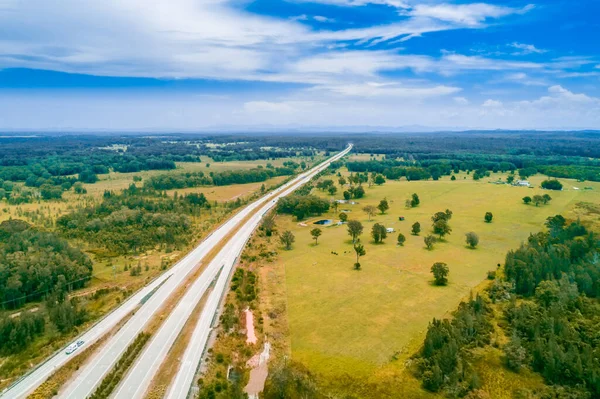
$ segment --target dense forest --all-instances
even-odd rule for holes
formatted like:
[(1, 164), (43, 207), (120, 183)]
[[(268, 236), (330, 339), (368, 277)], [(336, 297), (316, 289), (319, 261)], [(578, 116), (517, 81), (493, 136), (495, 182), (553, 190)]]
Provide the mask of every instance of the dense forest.
[(0, 301), (4, 309), (12, 309), (17, 308), (31, 301), (38, 301), (46, 297), (50, 293), (62, 296), (67, 292), (84, 286), (90, 279), (92, 272), (92, 262), (82, 251), (72, 246), (65, 240), (54, 233), (38, 231), (20, 220), (9, 220), (0, 224), (0, 289)]
[(489, 306), (497, 306), (501, 319), (498, 324), (510, 341), (502, 347), (505, 367), (515, 372), (527, 367), (541, 374), (548, 384), (547, 397), (591, 398), (600, 396), (600, 342), (597, 337), (600, 326), (599, 278), (600, 274), (600, 240), (577, 221), (569, 223), (559, 214), (546, 220), (547, 231), (531, 235), (527, 243), (507, 254), (503, 276), (496, 279), (486, 294), (487, 300), (480, 296), (461, 305), (452, 320), (434, 320), (429, 327), (423, 348), (416, 358), (415, 372), (422, 380), (424, 388), (436, 392), (442, 390), (450, 396), (463, 396), (470, 391), (479, 387), (480, 381), (473, 363), (474, 355), (469, 349), (488, 346), (492, 337), (492, 324), (495, 317)]

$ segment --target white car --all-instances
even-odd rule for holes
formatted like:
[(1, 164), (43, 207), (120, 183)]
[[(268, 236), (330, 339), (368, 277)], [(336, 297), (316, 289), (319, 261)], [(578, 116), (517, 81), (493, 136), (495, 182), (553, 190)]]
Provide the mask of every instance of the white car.
[(66, 351), (64, 352), (68, 355), (69, 355), (77, 350), (78, 347), (77, 344), (72, 344), (68, 346)]

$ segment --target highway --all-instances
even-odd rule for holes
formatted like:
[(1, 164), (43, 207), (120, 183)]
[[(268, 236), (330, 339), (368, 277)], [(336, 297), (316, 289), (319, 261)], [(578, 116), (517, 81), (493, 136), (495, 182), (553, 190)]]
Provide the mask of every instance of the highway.
[[(138, 335), (171, 295), (176, 291), (205, 256), (209, 253), (248, 216), (266, 200), (273, 204), (276, 198), (291, 187), (298, 187), (333, 161), (350, 151), (351, 145), (346, 150), (307, 172), (302, 173), (294, 179), (247, 206), (214, 231), (193, 250), (169, 270), (132, 296), (121, 305), (102, 319), (86, 332), (76, 339), (85, 341), (84, 347), (79, 349), (79, 353), (104, 335), (135, 309), (140, 307), (118, 332), (108, 340), (79, 373), (76, 379), (71, 382), (60, 396), (67, 398), (85, 398), (91, 393), (133, 340)], [(1, 393), (0, 398), (24, 398), (48, 378), (52, 373), (78, 354), (65, 355), (66, 346)], [(142, 300), (152, 293), (143, 305)], [(214, 273), (212, 278), (208, 275), (205, 279), (212, 280)]]
[[(168, 390), (166, 397), (170, 399), (186, 399), (193, 382), (195, 375), (208, 341), (213, 321), (228, 287), (229, 277), (235, 267), (236, 262), (252, 233), (259, 225), (263, 216), (276, 205), (276, 201), (271, 201), (263, 206), (244, 226), (236, 235), (236, 239), (232, 241), (228, 247), (230, 249), (229, 256), (218, 278), (215, 288), (211, 292), (185, 351), (180, 363), (179, 369)], [(348, 148), (315, 169), (306, 177), (301, 179), (299, 183), (284, 190), (277, 198), (288, 195), (326, 167), (332, 162), (344, 156), (351, 150), (352, 146)]]
[(184, 367), (180, 368), (176, 377), (184, 380), (175, 382), (178, 391), (186, 397), (211, 328), (211, 324), (217, 311), (219, 304), (225, 293), (230, 275), (236, 263), (253, 231), (258, 227), (264, 215), (276, 205), (277, 199), (291, 193), (329, 165), (329, 163), (347, 154), (350, 147), (341, 153), (294, 180), (250, 218), (223, 247), (206, 269), (184, 296), (176, 308), (166, 320), (131, 368), (128, 374), (117, 389), (113, 397), (117, 399), (130, 399), (143, 398), (152, 381), (187, 320), (205, 292), (207, 286), (218, 274), (218, 279), (207, 300), (181, 363)]

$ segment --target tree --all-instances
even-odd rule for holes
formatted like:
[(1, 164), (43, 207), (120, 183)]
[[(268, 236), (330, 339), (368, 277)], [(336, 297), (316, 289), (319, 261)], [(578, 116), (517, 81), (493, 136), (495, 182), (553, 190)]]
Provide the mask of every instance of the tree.
[(397, 239), (397, 241), (398, 245), (403, 246), (406, 240), (406, 237), (401, 233), (399, 233)]
[(493, 214), (490, 212), (486, 212), (485, 216), (484, 217), (485, 222), (490, 223), (491, 223), (491, 222), (493, 218)]
[(527, 355), (526, 349), (522, 346), (521, 341), (516, 332), (514, 331), (511, 339), (508, 344), (505, 345), (503, 349), (505, 357), (504, 358), (506, 366), (510, 369), (518, 373), (526, 361)]
[(544, 204), (546, 204), (553, 199), (551, 197), (549, 194), (543, 194), (542, 199)]
[(295, 241), (295, 237), (294, 235), (291, 231), (287, 230), (288, 231), (283, 232), (281, 236), (280, 237), (280, 242), (284, 245), (287, 250), (291, 250), (292, 245)]
[(379, 174), (375, 176), (374, 182), (376, 185), (380, 185), (384, 184), (386, 180), (385, 179), (383, 175)]
[(264, 217), (263, 220), (261, 227), (265, 232), (265, 235), (269, 237), (271, 236), (275, 227), (275, 218), (273, 214), (269, 214)]
[(442, 212), (438, 212), (432, 216), (432, 222), (435, 224), (437, 222), (442, 220), (448, 222), (452, 217), (452, 211), (448, 209), (445, 210), (447, 211)]
[(385, 214), (385, 212), (389, 209), (389, 205), (387, 199), (385, 198), (383, 199), (382, 199), (377, 207), (380, 210), (381, 214)]
[(555, 190), (559, 191), (563, 189), (563, 185), (558, 180), (554, 179), (549, 179), (551, 180), (545, 180), (541, 183), (541, 187), (548, 190)]
[(378, 209), (371, 205), (368, 205), (364, 207), (363, 210), (368, 216), (370, 222), (371, 217), (376, 213), (376, 209)]
[(97, 176), (92, 170), (88, 169), (83, 171), (79, 174), (79, 180), (84, 183), (87, 183), (92, 184), (97, 182), (98, 181), (98, 177)]
[(530, 196), (526, 196), (522, 198), (523, 202), (527, 205), (532, 202), (532, 198)]
[(436, 285), (441, 286), (446, 285), (448, 280), (447, 281), (447, 277), (449, 273), (449, 269), (446, 263), (441, 262), (437, 262), (432, 265), (431, 272), (433, 273)]
[(468, 245), (472, 248), (474, 248), (478, 245), (479, 241), (479, 238), (477, 234), (473, 232), (469, 232), (467, 233), (466, 234), (466, 241)]
[(347, 182), (345, 178), (344, 177), (340, 177), (338, 181), (340, 186), (342, 186), (343, 187)]
[(315, 241), (315, 245), (319, 244), (318, 243), (318, 239), (320, 235), (321, 237), (322, 231), (322, 230), (318, 228), (313, 228), (310, 233), (312, 237)]
[(376, 244), (381, 243), (387, 236), (387, 231), (384, 225), (377, 223), (375, 223), (372, 228), (372, 230), (371, 234)]
[(508, 176), (507, 179), (506, 178), (508, 184), (512, 184), (514, 181), (514, 174), (513, 176), (512, 174)]
[[(303, 365), (292, 360), (278, 362), (274, 365), (273, 370), (269, 369), (269, 377), (266, 382), (264, 392), (261, 396), (267, 399), (279, 399), (283, 398), (290, 399), (300, 399), (317, 397), (317, 386), (313, 376), (309, 372)], [(201, 399), (216, 398), (215, 392), (207, 389), (202, 389), (201, 395), (205, 392), (211, 392), (212, 395), (201, 396)], [(227, 392), (217, 397), (224, 397), (235, 399), (231, 395), (230, 388)], [(244, 393), (239, 397), (247, 397)]]
[(333, 196), (334, 195), (337, 193), (337, 187), (333, 186), (330, 186), (328, 189), (328, 193)]
[(436, 240), (434, 236), (432, 235), (428, 235), (424, 237), (424, 242), (428, 250), (431, 250)]
[(451, 176), (451, 181), (455, 181), (456, 180), (456, 176), (454, 175)]
[(446, 235), (450, 234), (452, 230), (445, 219), (442, 219), (437, 221), (433, 224), (433, 228), (434, 234), (440, 235), (439, 236), (441, 240), (445, 235)]
[(363, 230), (363, 225), (358, 221), (354, 220), (350, 220), (347, 224), (347, 229), (348, 233), (352, 238), (353, 243), (355, 243), (357, 238), (362, 234)]
[(341, 212), (339, 215), (339, 218), (341, 222), (345, 223), (347, 221), (348, 217), (348, 216), (345, 212)]
[(544, 198), (540, 195), (534, 195), (532, 199), (532, 200), (536, 207), (540, 204), (544, 202)]
[(421, 227), (419, 222), (415, 222), (412, 226), (412, 234), (418, 236), (421, 230)]
[(351, 199), (351, 193), (348, 191), (344, 191), (343, 194), (344, 199), (347, 201)]
[(358, 241), (354, 243), (353, 248), (355, 252), (356, 256), (356, 262), (354, 265), (354, 269), (356, 270), (360, 270), (361, 266), (359, 262), (360, 257), (366, 255), (366, 251), (363, 246), (360, 242), (360, 240), (356, 240)]
[(337, 212), (339, 206), (339, 202), (336, 200), (335, 200), (331, 202), (334, 212)]
[(411, 203), (411, 207), (416, 207), (420, 204), (420, 200), (418, 195), (415, 193), (413, 193), (412, 196)]
[(354, 198), (360, 198), (364, 197), (365, 193), (365, 191), (363, 187), (361, 186), (359, 186), (354, 188), (353, 193)]
[(566, 219), (561, 215), (556, 215), (547, 218), (545, 224), (548, 229), (549, 229), (552, 236), (557, 236), (562, 232), (564, 227), (566, 224)]

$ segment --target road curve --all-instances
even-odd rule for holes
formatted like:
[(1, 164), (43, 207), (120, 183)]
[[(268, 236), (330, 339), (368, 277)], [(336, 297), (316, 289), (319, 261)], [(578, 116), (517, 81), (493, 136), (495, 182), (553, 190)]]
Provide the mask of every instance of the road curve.
[[(90, 360), (75, 380), (71, 382), (60, 396), (67, 398), (84, 398), (91, 393), (129, 345), (147, 324), (152, 317), (161, 307), (164, 301), (177, 290), (203, 258), (244, 219), (266, 200), (274, 198), (291, 186), (308, 181), (314, 170), (323, 166), (321, 165), (299, 175), (291, 181), (267, 194), (244, 208), (206, 237), (199, 245), (170, 269), (143, 288), (98, 322), (75, 340), (83, 340), (85, 344), (81, 351), (96, 341), (118, 324), (122, 319), (139, 306), (135, 314)], [(77, 354), (65, 355), (65, 346), (2, 392), (0, 398), (24, 398), (56, 371)], [(326, 162), (330, 162), (342, 154), (346, 154), (351, 148), (351, 146)], [(146, 298), (146, 302), (141, 302)]]

